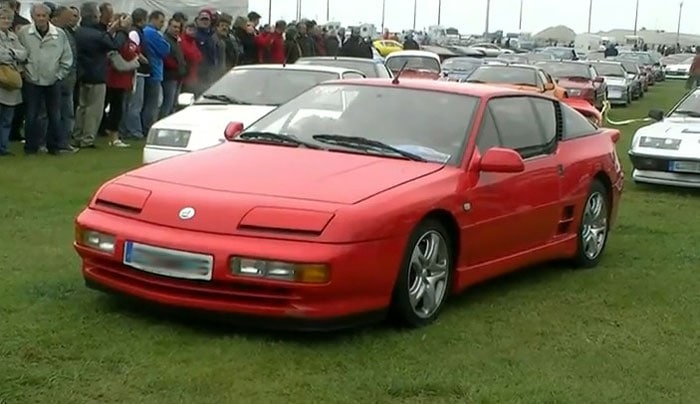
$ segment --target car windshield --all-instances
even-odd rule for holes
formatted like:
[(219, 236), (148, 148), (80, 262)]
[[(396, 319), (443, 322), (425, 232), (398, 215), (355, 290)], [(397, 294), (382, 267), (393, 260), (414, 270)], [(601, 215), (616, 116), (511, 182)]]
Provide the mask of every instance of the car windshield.
[[(343, 148), (330, 146), (328, 138), (321, 142), (319, 136), (330, 137), (347, 136), (380, 142), (402, 151), (432, 162), (459, 164), (462, 158), (467, 134), (480, 98), (450, 93), (394, 87), (342, 84), (324, 84), (313, 88), (270, 113), (249, 127), (245, 133), (256, 132), (281, 134), (305, 142), (344, 152), (370, 152)], [(379, 155), (390, 157), (401, 157), (395, 154), (385, 153)]]
[(576, 77), (580, 78), (591, 79), (591, 73), (588, 65), (581, 63), (542, 63), (538, 65), (552, 76), (556, 78), (565, 78)]
[(557, 59), (563, 59), (565, 60), (574, 58), (573, 57), (573, 49), (569, 48), (546, 48), (542, 51), (544, 52), (553, 54)]
[(692, 65), (695, 57), (694, 56), (686, 59), (685, 59), (678, 63), (678, 64), (685, 65)]
[[(380, 77), (375, 62), (369, 59), (360, 59), (356, 60), (348, 59), (320, 58), (301, 58), (295, 64), (312, 65), (319, 65), (324, 66), (337, 67), (359, 71), (365, 74), (366, 77), (371, 78), (376, 78)], [(381, 76), (385, 78), (388, 77), (388, 74), (384, 76)]]
[(700, 90), (696, 90), (686, 98), (682, 101), (671, 111), (670, 115), (675, 116), (681, 116), (700, 117)]
[(469, 82), (492, 83), (499, 83), (519, 85), (537, 86), (537, 76), (535, 68), (526, 68), (506, 66), (489, 65), (491, 66), (482, 66), (476, 69), (469, 77), (467, 81)]
[(280, 105), (319, 83), (339, 78), (336, 73), (310, 70), (298, 70), (280, 67), (276, 68), (233, 69), (216, 82), (197, 100), (196, 104), (208, 104), (215, 103), (253, 105), (268, 105), (275, 106)]
[(386, 65), (393, 73), (397, 72), (406, 64), (405, 70), (425, 70), (437, 72), (440, 72), (440, 65), (437, 59), (421, 56), (396, 56), (386, 59)]
[(627, 73), (631, 73), (636, 74), (640, 71), (638, 71), (638, 66), (636, 63), (627, 61), (622, 61), (624, 62), (621, 62), (623, 67)]
[(442, 66), (444, 70), (455, 71), (466, 71), (471, 72), (479, 66), (483, 64), (482, 60), (478, 59), (456, 58), (451, 58), (444, 61)]
[(616, 77), (625, 77), (626, 73), (624, 69), (621, 65), (617, 64), (603, 63), (595, 63), (593, 65), (598, 73), (603, 76)]
[(645, 64), (653, 64), (654, 62), (653, 58), (649, 54), (645, 53), (635, 52), (620, 52), (617, 58), (620, 59), (624, 59), (637, 61), (638, 63)]

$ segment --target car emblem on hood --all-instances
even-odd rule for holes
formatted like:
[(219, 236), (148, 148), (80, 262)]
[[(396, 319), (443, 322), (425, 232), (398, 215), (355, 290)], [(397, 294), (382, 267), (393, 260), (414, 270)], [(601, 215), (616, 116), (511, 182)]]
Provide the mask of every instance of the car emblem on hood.
[(192, 219), (195, 215), (196, 212), (194, 208), (190, 207), (186, 207), (182, 209), (181, 209), (179, 213), (179, 218), (183, 220), (187, 220)]

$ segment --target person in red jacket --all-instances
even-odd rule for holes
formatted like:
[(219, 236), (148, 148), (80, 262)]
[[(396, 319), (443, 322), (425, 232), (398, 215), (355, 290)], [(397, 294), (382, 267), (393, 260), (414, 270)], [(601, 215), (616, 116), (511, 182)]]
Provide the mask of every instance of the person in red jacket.
[(198, 46), (196, 37), (197, 33), (197, 28), (195, 23), (188, 23), (185, 27), (184, 31), (181, 35), (180, 45), (187, 67), (187, 72), (184, 78), (182, 78), (182, 84), (181, 88), (183, 92), (189, 92), (199, 96), (202, 90), (198, 84), (198, 68), (203, 58), (203, 56)]
[(284, 64), (286, 60), (284, 33), (286, 29), (287, 25), (285, 21), (280, 20), (276, 22), (274, 32), (264, 32), (255, 37), (256, 46), (258, 50), (258, 58), (260, 63)]
[[(109, 106), (109, 111), (105, 116), (105, 131), (108, 136), (110, 146), (122, 148), (130, 146), (120, 139), (119, 129), (126, 106), (126, 97), (128, 93), (134, 91), (135, 87), (135, 73), (137, 66), (131, 71), (118, 71), (110, 62), (108, 65), (106, 85), (106, 102)], [(125, 61), (132, 62), (138, 59), (141, 52), (140, 45), (133, 41), (131, 35), (118, 52)], [(124, 18), (124, 22), (127, 26), (131, 26), (131, 17), (126, 14), (122, 14), (117, 17)]]

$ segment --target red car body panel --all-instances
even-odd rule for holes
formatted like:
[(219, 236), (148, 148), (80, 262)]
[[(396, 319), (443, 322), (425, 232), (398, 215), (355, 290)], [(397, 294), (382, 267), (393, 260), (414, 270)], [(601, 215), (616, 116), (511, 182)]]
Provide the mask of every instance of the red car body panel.
[(588, 102), (588, 101), (578, 98), (569, 97), (560, 100), (570, 106), (594, 122), (600, 127), (603, 123), (603, 117), (600, 111)]
[[(74, 246), (81, 257), (83, 277), (90, 286), (173, 307), (262, 318), (272, 327), (275, 322), (292, 319), (318, 322), (370, 313), (384, 313), (390, 304), (395, 282), (412, 229), (430, 212), (442, 212), (454, 222), (458, 247), (452, 292), (458, 292), (475, 283), (535, 263), (574, 256), (582, 207), (593, 177), (603, 178), (610, 188), (612, 221), (622, 192), (623, 174), (613, 145), (620, 132), (604, 129), (588, 136), (561, 141), (553, 155), (525, 161), (525, 171), (512, 174), (483, 173), (479, 171), (480, 156), (474, 145), (479, 126), (471, 126), (465, 157), (459, 167), (354, 154), (340, 154), (316, 150), (234, 142), (140, 168), (111, 180), (98, 190), (87, 208), (76, 218), (76, 227), (116, 235), (115, 251), (109, 255), (76, 242)], [(125, 240), (172, 249), (210, 254), (215, 258), (211, 281), (191, 281), (150, 274), (123, 265)], [(327, 264), (331, 271), (329, 282), (321, 284), (305, 284), (233, 275), (228, 267), (231, 256), (251, 257), (290, 262)], [(493, 97), (523, 94), (497, 87), (422, 80), (408, 80), (397, 85), (411, 88), (473, 95), (485, 101)], [(352, 85), (391, 86), (385, 79), (344, 80)], [(199, 212), (190, 220), (180, 220), (177, 213), (187, 205)], [(480, 122), (487, 103), (481, 101), (474, 122)]]
[[(604, 83), (597, 83), (592, 80), (582, 80), (576, 79), (560, 78), (558, 83), (559, 85), (568, 89), (575, 89), (581, 91), (581, 95), (573, 95), (569, 94), (570, 98), (575, 98), (585, 100), (587, 101), (597, 108), (601, 110), (605, 97), (606, 90), (602, 87)], [(593, 99), (590, 99), (591, 95)]]

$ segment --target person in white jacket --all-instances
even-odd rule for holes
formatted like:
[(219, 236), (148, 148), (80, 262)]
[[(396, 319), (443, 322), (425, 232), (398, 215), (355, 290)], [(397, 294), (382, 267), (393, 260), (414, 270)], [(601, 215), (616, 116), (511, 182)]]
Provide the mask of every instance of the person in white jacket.
[(74, 152), (68, 148), (68, 136), (61, 122), (60, 96), (61, 90), (60, 81), (68, 76), (73, 65), (73, 56), (71, 46), (66, 33), (49, 22), (50, 9), (42, 3), (34, 3), (31, 9), (32, 24), (22, 27), (17, 36), (27, 52), (27, 60), (23, 72), (26, 113), (25, 140), (24, 150), (25, 154), (34, 154), (38, 153), (42, 136), (42, 126), (38, 118), (41, 110), (41, 103), (44, 103), (48, 120), (48, 127), (46, 141), (46, 146), (50, 154), (56, 155)]

